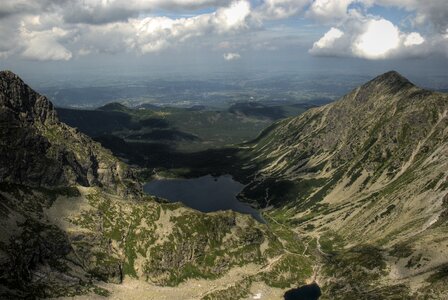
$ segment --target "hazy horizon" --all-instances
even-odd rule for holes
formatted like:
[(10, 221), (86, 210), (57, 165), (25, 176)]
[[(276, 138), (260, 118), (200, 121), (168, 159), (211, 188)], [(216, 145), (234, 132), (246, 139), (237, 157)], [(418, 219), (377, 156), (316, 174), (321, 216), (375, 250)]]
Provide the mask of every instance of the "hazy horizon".
[(448, 90), (448, 10), (444, 1), (434, 0), (424, 4), (414, 0), (348, 0), (340, 1), (318, 0), (234, 0), (167, 1), (115, 0), (63, 1), (41, 0), (31, 2), (6, 0), (0, 8), (0, 36), (4, 42), (0, 47), (0, 69), (10, 69), (39, 91), (50, 94), (57, 105), (59, 89), (94, 87), (128, 87), (151, 84), (158, 80), (166, 80), (173, 83), (173, 90), (191, 80), (229, 84), (243, 90), (247, 82), (269, 80), (274, 84), (298, 83), (287, 87), (315, 90), (321, 86), (328, 90), (340, 86), (333, 94), (327, 92), (325, 96), (336, 97), (371, 78), (391, 70), (396, 70), (419, 86), (437, 90)]

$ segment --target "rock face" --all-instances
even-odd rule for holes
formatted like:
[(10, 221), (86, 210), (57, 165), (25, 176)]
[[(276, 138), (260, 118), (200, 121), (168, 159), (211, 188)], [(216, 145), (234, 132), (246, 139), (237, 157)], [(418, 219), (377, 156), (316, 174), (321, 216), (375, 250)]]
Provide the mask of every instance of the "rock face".
[(86, 280), (85, 269), (75, 270), (66, 263), (82, 264), (72, 246), (71, 238), (65, 231), (49, 221), (44, 211), (49, 208), (58, 197), (80, 197), (76, 186), (100, 188), (105, 191), (131, 199), (140, 196), (140, 186), (135, 181), (129, 168), (114, 157), (106, 150), (86, 136), (60, 122), (52, 103), (34, 91), (12, 72), (0, 72), (0, 212), (2, 219), (0, 227), (0, 298), (22, 298), (65, 294), (66, 285), (77, 287)]
[(35, 186), (66, 186), (78, 184), (84, 186), (101, 186), (112, 189), (121, 193), (127, 193), (129, 188), (138, 190), (138, 186), (132, 187), (132, 175), (127, 166), (112, 156), (110, 152), (106, 150), (86, 136), (58, 121), (56, 112), (49, 100), (35, 92), (16, 75), (8, 71), (0, 72), (0, 139), (0, 181)]
[[(448, 246), (446, 214), (447, 208), (445, 200), (448, 193), (448, 95), (418, 88), (396, 72), (388, 72), (359, 87), (332, 104), (313, 109), (297, 117), (280, 121), (263, 133), (251, 146), (246, 155), (250, 160), (249, 166), (257, 166), (258, 171), (243, 193), (248, 200), (257, 201), (262, 206), (272, 206), (276, 208), (272, 214), (296, 230), (308, 232), (309, 236), (326, 236), (329, 249), (340, 247), (327, 262), (326, 276), (337, 278), (334, 282), (328, 281), (328, 289), (335, 289), (331, 294), (345, 295), (336, 288), (358, 291), (361, 298), (366, 297), (366, 285), (386, 286), (399, 282), (415, 291), (419, 288), (428, 287), (425, 293), (433, 287), (434, 281), (431, 274), (441, 272), (440, 279), (447, 281), (445, 267), (448, 262)], [(447, 291), (439, 286), (431, 294), (435, 299)], [(369, 261), (378, 263), (368, 266), (362, 264)], [(353, 261), (370, 272), (363, 272)]]
[(58, 121), (52, 104), (45, 97), (38, 94), (28, 86), (15, 74), (9, 71), (2, 71), (0, 74), (0, 103), (2, 111), (2, 117), (9, 117), (13, 121), (27, 123), (33, 123), (38, 122), (44, 124), (54, 124)]

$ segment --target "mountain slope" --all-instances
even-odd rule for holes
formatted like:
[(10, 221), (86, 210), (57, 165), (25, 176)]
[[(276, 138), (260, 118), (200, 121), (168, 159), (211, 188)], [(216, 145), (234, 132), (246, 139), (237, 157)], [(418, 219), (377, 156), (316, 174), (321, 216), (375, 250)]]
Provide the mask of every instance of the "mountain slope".
[[(447, 290), (439, 286), (433, 289), (433, 276), (446, 281), (445, 267), (448, 263), (448, 244), (446, 219), (448, 187), (448, 95), (420, 89), (396, 72), (389, 72), (374, 79), (331, 104), (310, 110), (302, 115), (279, 122), (272, 126), (245, 150), (250, 161), (246, 168), (256, 166), (259, 170), (241, 196), (250, 202), (257, 198), (261, 206), (275, 207), (267, 216), (300, 233), (325, 242), (327, 251), (333, 252), (330, 256), (324, 255), (325, 266), (321, 283), (327, 285), (328, 293), (340, 293), (340, 289), (356, 290), (359, 298), (367, 297), (367, 286), (376, 286), (378, 296), (380, 288), (403, 282), (407, 294), (429, 288), (437, 299)], [(372, 264), (363, 266), (363, 261)]]
[[(273, 286), (281, 293), (292, 285), (302, 284), (312, 276), (312, 259), (301, 241), (297, 241), (284, 230), (282, 240), (269, 228), (248, 216), (229, 211), (209, 214), (201, 213), (178, 204), (168, 204), (164, 200), (142, 195), (130, 169), (98, 144), (83, 134), (59, 121), (51, 103), (44, 97), (36, 93), (11, 72), (0, 72), (0, 192), (0, 299), (32, 299), (86, 294), (89, 299), (93, 294), (109, 295), (111, 290), (128, 289), (136, 280), (141, 288), (136, 299), (144, 299), (156, 292), (160, 297), (206, 299), (232, 299), (249, 295), (252, 283), (263, 284), (268, 290)], [(182, 282), (181, 288), (164, 289), (160, 286), (176, 287)], [(290, 248), (295, 247), (293, 251), (285, 250), (285, 245)], [(199, 279), (202, 287), (198, 287)]]
[(0, 151), (0, 180), (32, 186), (64, 186), (78, 184), (85, 186), (102, 186), (125, 193), (128, 187), (122, 184), (132, 176), (127, 167), (98, 144), (92, 141), (84, 135), (60, 122), (57, 117), (54, 107), (46, 98), (36, 93), (12, 72), (5, 71), (0, 73), (0, 133), (2, 137)]
[(255, 140), (240, 149), (238, 160), (247, 162), (236, 173), (247, 174), (254, 170), (241, 197), (267, 208), (263, 213), (268, 225), (260, 224), (249, 217), (232, 212), (205, 214), (141, 194), (131, 170), (98, 144), (76, 130), (60, 122), (50, 102), (33, 91), (11, 72), (0, 72), (0, 298), (34, 298), (92, 294), (108, 295), (117, 290), (128, 297), (130, 290), (138, 298), (147, 298), (148, 294), (177, 299), (229, 299), (246, 298), (262, 290), (268, 299), (279, 298), (289, 288), (316, 280), (323, 290), (322, 299), (443, 299), (447, 293), (448, 267), (448, 95), (419, 89), (396, 72), (386, 73), (356, 89), (335, 103), (312, 109), (302, 115), (275, 123)]

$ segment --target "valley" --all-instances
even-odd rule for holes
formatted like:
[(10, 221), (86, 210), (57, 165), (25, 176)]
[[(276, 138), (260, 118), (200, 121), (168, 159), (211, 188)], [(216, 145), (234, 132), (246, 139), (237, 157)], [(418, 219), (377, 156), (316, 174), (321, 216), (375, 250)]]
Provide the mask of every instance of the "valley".
[(202, 105), (185, 108), (167, 107), (162, 107), (151, 105), (144, 105), (134, 108), (129, 108), (119, 103), (111, 103), (93, 110), (81, 110), (62, 108), (57, 108), (58, 114), (63, 122), (77, 128), (84, 133), (101, 141), (114, 140), (119, 143), (139, 146), (149, 144), (155, 148), (160, 147), (183, 152), (190, 152), (201, 151), (235, 145), (254, 139), (260, 132), (274, 121), (299, 114), (316, 105), (308, 103), (298, 104), (287, 103), (239, 102), (225, 108), (217, 109)]
[[(448, 238), (447, 208), (448, 194), (448, 95), (419, 88), (395, 71), (376, 77), (334, 102), (317, 107), (308, 104), (272, 106), (250, 103), (235, 104), (225, 109), (156, 107), (130, 108), (114, 102), (94, 110), (55, 109), (45, 97), (34, 92), (12, 72), (1, 72), (0, 111), (2, 117), (0, 209), (1, 219), (0, 265), (4, 271), (0, 275), (0, 297), (72, 297), (87, 299), (104, 296), (135, 299), (281, 299), (293, 294), (289, 290), (313, 283), (319, 284), (322, 299), (442, 299), (447, 292)], [(204, 202), (216, 192), (223, 194), (225, 190), (242, 201), (251, 214), (257, 208), (264, 222), (259, 222), (239, 209), (205, 213), (189, 208), (188, 202), (181, 199), (182, 194), (164, 194), (150, 185), (174, 177), (197, 190), (208, 186), (201, 196)], [(212, 176), (219, 182), (230, 179), (220, 193)], [(187, 205), (166, 201), (164, 197), (182, 201)], [(164, 190), (173, 193), (174, 188), (170, 186)]]

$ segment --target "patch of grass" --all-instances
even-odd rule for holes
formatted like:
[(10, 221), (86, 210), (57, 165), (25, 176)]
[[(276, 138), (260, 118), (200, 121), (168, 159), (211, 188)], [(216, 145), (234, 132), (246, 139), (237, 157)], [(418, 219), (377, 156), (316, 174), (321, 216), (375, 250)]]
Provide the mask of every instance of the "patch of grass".
[(393, 247), (389, 252), (390, 255), (399, 258), (406, 258), (412, 255), (414, 250), (413, 251), (412, 247), (407, 244), (403, 243), (400, 243), (393, 246)]
[(341, 251), (345, 244), (343, 237), (334, 232), (330, 231), (326, 232), (320, 236), (319, 242), (321, 246), (323, 252), (328, 253), (326, 254), (334, 253), (337, 251)]
[(325, 272), (330, 276), (345, 278), (346, 281), (351, 282), (365, 282), (375, 280), (379, 278), (386, 268), (386, 263), (381, 249), (371, 245), (359, 245), (346, 250), (342, 250), (337, 252), (333, 252), (325, 267)]
[(441, 281), (448, 281), (448, 264), (444, 264), (446, 265), (441, 266), (438, 270), (429, 276), (426, 281), (430, 283), (435, 283)]
[(98, 286), (94, 286), (92, 289), (93, 292), (99, 296), (106, 297), (104, 298), (110, 297), (111, 293), (107, 290), (103, 288)]
[(312, 264), (311, 260), (303, 256), (299, 255), (290, 254), (286, 254), (279, 261), (272, 266), (271, 270), (261, 274), (258, 279), (263, 280), (267, 285), (278, 288), (288, 288), (292, 286), (292, 285), (303, 284), (305, 280), (311, 277), (312, 273)]
[(429, 181), (428, 182), (425, 186), (423, 191), (434, 190), (438, 183), (445, 175), (445, 173), (440, 173), (437, 177)]

